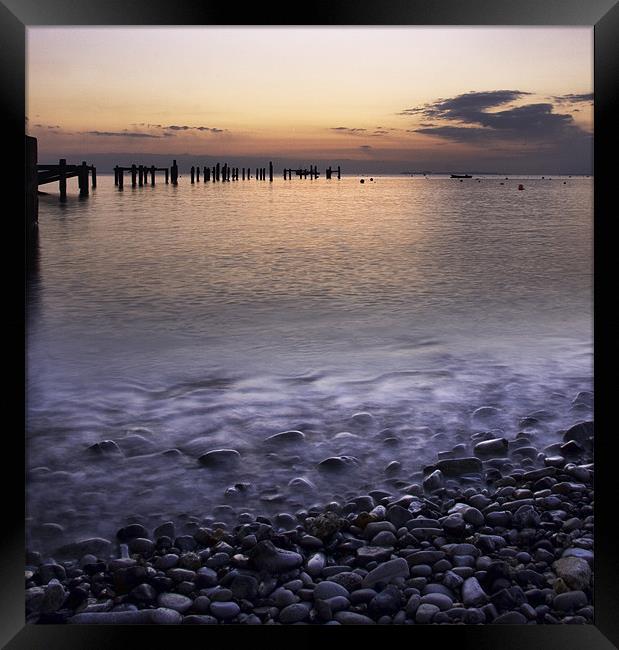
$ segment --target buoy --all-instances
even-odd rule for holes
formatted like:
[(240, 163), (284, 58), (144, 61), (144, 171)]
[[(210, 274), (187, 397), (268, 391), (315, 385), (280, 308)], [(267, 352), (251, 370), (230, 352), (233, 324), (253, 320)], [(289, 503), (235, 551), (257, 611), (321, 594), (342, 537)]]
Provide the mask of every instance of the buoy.
[(370, 180), (371, 181), (375, 180), (371, 177)]
[(502, 182), (500, 182), (500, 185), (504, 185), (504, 183)]
[(524, 190), (524, 186), (523, 184), (519, 184), (518, 186), (518, 190)]
[(364, 183), (366, 181), (364, 179), (360, 179), (360, 183)]

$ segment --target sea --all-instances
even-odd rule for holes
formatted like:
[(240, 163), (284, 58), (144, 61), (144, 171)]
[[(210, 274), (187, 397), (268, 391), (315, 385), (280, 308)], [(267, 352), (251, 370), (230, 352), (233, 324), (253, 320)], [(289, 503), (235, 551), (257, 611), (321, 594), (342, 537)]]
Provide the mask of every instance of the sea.
[[(533, 433), (539, 446), (556, 442), (559, 431), (591, 415), (576, 394), (593, 390), (593, 179), (588, 177), (480, 175), (461, 180), (439, 175), (347, 176), (336, 178), (191, 183), (186, 173), (175, 187), (158, 178), (155, 186), (115, 188), (112, 175), (99, 174), (97, 187), (81, 199), (72, 179), (67, 203), (59, 203), (56, 186), (41, 186), (38, 241), (29, 274), (27, 300), (26, 474), (27, 532), (30, 546), (51, 551), (62, 543), (97, 536), (112, 539), (119, 526), (135, 521), (153, 527), (167, 520), (234, 523), (238, 514), (290, 513), (377, 490), (405, 495), (441, 453), (456, 448), (470, 455), (472, 434), (486, 429), (511, 440), (523, 429), (522, 419), (533, 414), (540, 424)], [(218, 467), (199, 461), (205, 453), (220, 449), (233, 450)], [(474, 411), (487, 405), (495, 409), (491, 422), (479, 420)], [(328, 472), (320, 462), (333, 456), (342, 459)], [(301, 431), (271, 440), (266, 438), (285, 431)]]

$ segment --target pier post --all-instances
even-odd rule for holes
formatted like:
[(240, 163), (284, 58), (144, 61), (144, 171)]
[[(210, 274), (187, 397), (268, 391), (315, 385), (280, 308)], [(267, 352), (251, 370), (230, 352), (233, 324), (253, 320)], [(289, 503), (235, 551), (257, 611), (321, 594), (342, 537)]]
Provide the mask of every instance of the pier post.
[(80, 191), (80, 196), (88, 196), (89, 192), (88, 181), (89, 172), (88, 167), (85, 161), (82, 161), (80, 171), (79, 169)]
[(272, 182), (273, 180), (273, 164), (271, 160), (269, 163), (269, 181)]
[(242, 171), (242, 180), (245, 181), (245, 169), (243, 166)]
[(220, 163), (217, 163), (215, 167), (215, 179), (216, 181), (220, 181)]
[(131, 169), (131, 181), (132, 187), (136, 187), (136, 182), (137, 168), (135, 164), (132, 164)]
[(168, 184), (169, 182), (169, 172), (168, 168), (165, 168), (165, 183)]
[(339, 165), (338, 164), (337, 171), (337, 177), (339, 181), (341, 178), (341, 169)]
[(138, 182), (140, 187), (142, 187), (144, 182), (144, 169), (143, 165), (139, 165), (138, 172)]
[(207, 178), (207, 169), (208, 169), (205, 165), (203, 168), (203, 181), (205, 184), (208, 179)]
[[(114, 182), (115, 186), (118, 186), (118, 166), (117, 164), (114, 168)], [(66, 164), (66, 161), (65, 162)]]
[(60, 201), (66, 201), (67, 195), (66, 172), (66, 159), (59, 159), (59, 185)]
[(190, 172), (191, 180), (191, 184), (194, 184), (195, 182), (195, 168), (196, 167), (192, 166)]
[[(36, 138), (29, 136), (25, 136), (25, 204), (25, 229), (26, 241), (29, 247), (37, 242), (39, 196), (38, 195), (38, 142)], [(28, 249), (28, 258), (31, 252), (36, 253), (36, 248), (32, 249)]]
[(119, 190), (123, 190), (124, 178), (124, 172), (123, 168), (118, 167), (118, 188)]
[(200, 181), (200, 166), (197, 166), (196, 169), (196, 182), (199, 183)]
[(151, 175), (151, 186), (154, 186), (155, 184), (155, 169), (154, 165), (150, 167)]
[(173, 164), (171, 168), (171, 181), (173, 185), (177, 185), (178, 183), (178, 168), (176, 160), (173, 160)]
[(96, 166), (91, 166), (91, 180), (92, 188), (96, 188), (97, 186)]

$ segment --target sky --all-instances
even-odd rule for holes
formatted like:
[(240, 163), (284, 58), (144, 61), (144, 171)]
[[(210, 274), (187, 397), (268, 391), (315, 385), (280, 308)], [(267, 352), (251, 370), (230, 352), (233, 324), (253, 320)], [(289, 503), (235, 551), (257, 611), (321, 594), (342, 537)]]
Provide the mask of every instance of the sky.
[(272, 159), (277, 164), (342, 164), (344, 170), (395, 173), (410, 171), (448, 171), (588, 174), (592, 172), (593, 90), (593, 28), (586, 27), (469, 28), (465, 27), (268, 28), (170, 27), (28, 27), (27, 32), (27, 132), (39, 139), (39, 160), (83, 159), (105, 167), (174, 158), (206, 165), (219, 160), (238, 166), (254, 166)]

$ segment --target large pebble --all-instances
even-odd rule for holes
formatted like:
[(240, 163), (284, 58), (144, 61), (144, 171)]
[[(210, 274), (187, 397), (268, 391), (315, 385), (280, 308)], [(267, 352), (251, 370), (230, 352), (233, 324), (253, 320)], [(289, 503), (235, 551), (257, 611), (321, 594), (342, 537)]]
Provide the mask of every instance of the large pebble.
[(198, 459), (201, 464), (207, 467), (218, 468), (230, 468), (236, 466), (240, 461), (240, 454), (237, 450), (231, 449), (215, 449), (202, 454)]

